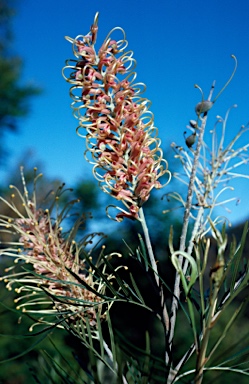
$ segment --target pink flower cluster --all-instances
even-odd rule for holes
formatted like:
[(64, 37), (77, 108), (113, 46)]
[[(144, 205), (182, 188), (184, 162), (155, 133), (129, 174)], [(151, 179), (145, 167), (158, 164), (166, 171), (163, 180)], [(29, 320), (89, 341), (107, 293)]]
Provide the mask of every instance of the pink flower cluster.
[[(33, 270), (25, 272), (14, 272), (14, 265), (6, 270), (13, 272), (3, 277), (9, 290), (16, 282), (21, 286), (15, 290), (19, 293), (26, 293), (14, 301), (23, 303), (18, 305), (17, 309), (21, 309), (25, 312), (36, 312), (37, 303), (45, 305), (44, 311), (40, 309), (38, 313), (58, 315), (66, 312), (65, 320), (72, 322), (79, 318), (85, 322), (87, 318), (91, 326), (97, 326), (96, 311), (104, 318), (105, 314), (101, 312), (102, 300), (98, 294), (99, 290), (103, 289), (90, 272), (86, 270), (84, 260), (80, 258), (81, 249), (88, 244), (87, 240), (79, 247), (70, 234), (67, 238), (62, 233), (61, 221), (63, 217), (60, 213), (56, 219), (52, 219), (50, 210), (37, 209), (35, 203), (27, 197), (22, 197), (20, 192), (15, 187), (11, 186), (17, 190), (21, 201), (16, 201), (13, 205), (2, 199), (13, 211), (18, 218), (13, 218), (0, 216), (0, 227), (8, 228), (8, 230), (19, 237), (19, 248), (4, 249), (2, 253), (15, 259), (15, 267), (18, 267), (17, 263), (21, 261), (33, 266)], [(16, 208), (19, 204), (22, 208), (22, 213)], [(77, 227), (74, 227), (71, 233), (75, 233)], [(84, 284), (90, 286), (91, 290), (87, 289)], [(88, 241), (91, 242), (93, 235)], [(51, 295), (52, 300), (48, 300)]]
[[(79, 120), (78, 134), (82, 127), (86, 132), (81, 136), (86, 137), (87, 151), (91, 152), (94, 163), (93, 171), (103, 190), (124, 203), (127, 209), (121, 211), (116, 217), (117, 221), (127, 217), (137, 220), (139, 209), (143, 203), (147, 201), (153, 188), (162, 188), (158, 180), (163, 174), (168, 173), (166, 161), (162, 159), (162, 151), (160, 147), (160, 141), (157, 137), (157, 130), (153, 124), (153, 115), (149, 110), (150, 102), (141, 96), (144, 86), (143, 84), (132, 84), (136, 77), (136, 73), (132, 72), (136, 64), (131, 51), (124, 53), (127, 44), (124, 33), (120, 27), (111, 31), (97, 53), (94, 46), (98, 29), (96, 16), (90, 33), (85, 36), (79, 36), (74, 39), (66, 37), (73, 45), (73, 51), (78, 61), (72, 63), (68, 61), (63, 71), (65, 79), (72, 84), (70, 94), (73, 99), (72, 107), (75, 115)], [(123, 38), (118, 41), (111, 38), (111, 33), (120, 31), (123, 33)], [(69, 68), (70, 76), (65, 74)], [(85, 115), (81, 114), (84, 109)]]
[(85, 277), (79, 273), (84, 270), (84, 263), (80, 260), (76, 260), (73, 252), (72, 245), (62, 237), (61, 229), (56, 222), (52, 223), (49, 212), (42, 209), (35, 209), (34, 204), (30, 201), (28, 204), (32, 216), (16, 219), (15, 224), (16, 228), (21, 235), (19, 241), (23, 244), (23, 248), (25, 252), (26, 258), (33, 266), (36, 273), (43, 277), (47, 287), (54, 294), (62, 294), (70, 297), (71, 294), (63, 283), (68, 281), (68, 273), (67, 269), (76, 273), (79, 277), (83, 278)]

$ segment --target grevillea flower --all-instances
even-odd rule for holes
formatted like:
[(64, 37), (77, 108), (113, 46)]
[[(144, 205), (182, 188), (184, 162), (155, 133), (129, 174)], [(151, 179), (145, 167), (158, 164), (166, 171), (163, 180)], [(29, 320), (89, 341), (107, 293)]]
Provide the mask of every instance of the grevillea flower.
[(68, 323), (73, 323), (79, 319), (84, 324), (87, 320), (92, 328), (96, 327), (96, 314), (102, 319), (106, 318), (102, 308), (104, 285), (96, 276), (91, 268), (87, 270), (82, 254), (87, 255), (86, 247), (92, 243), (94, 235), (87, 236), (79, 244), (74, 239), (79, 222), (75, 225), (67, 236), (62, 231), (61, 223), (68, 214), (67, 207), (60, 211), (56, 203), (59, 199), (61, 188), (55, 196), (55, 200), (50, 209), (37, 208), (35, 193), (30, 199), (23, 176), (24, 188), (24, 195), (15, 186), (9, 187), (16, 192), (11, 194), (11, 202), (0, 198), (12, 211), (14, 218), (7, 216), (0, 215), (0, 228), (11, 233), (19, 241), (10, 243), (9, 247), (2, 250), (0, 254), (14, 258), (14, 265), (6, 269), (8, 274), (0, 278), (5, 281), (7, 287), (10, 291), (13, 286), (19, 285), (15, 290), (20, 296), (14, 301), (18, 304), (17, 308), (25, 312), (39, 315), (38, 323), (54, 324), (52, 319), (63, 319)]
[[(71, 84), (70, 95), (73, 100), (72, 105), (75, 117), (79, 120), (78, 134), (86, 139), (87, 151), (91, 153), (94, 165), (93, 172), (103, 190), (124, 203), (127, 209), (121, 211), (116, 217), (117, 221), (127, 217), (134, 219), (138, 218), (138, 212), (143, 203), (147, 201), (153, 188), (162, 188), (162, 184), (157, 180), (166, 173), (170, 176), (167, 166), (167, 162), (162, 158), (163, 154), (160, 145), (160, 140), (157, 136), (157, 131), (153, 123), (153, 114), (149, 111), (150, 101), (140, 95), (146, 90), (143, 83), (134, 83), (136, 76), (134, 69), (136, 65), (132, 51), (125, 52), (127, 45), (124, 31), (120, 28), (114, 28), (107, 36), (97, 53), (95, 49), (98, 28), (97, 23), (99, 14), (96, 14), (91, 30), (86, 36), (79, 35), (74, 39), (65, 37), (73, 46), (73, 50), (76, 60), (68, 60), (63, 70), (63, 76)], [(118, 32), (122, 32), (122, 38), (118, 41), (111, 36)], [(66, 75), (69, 69), (70, 74)]]

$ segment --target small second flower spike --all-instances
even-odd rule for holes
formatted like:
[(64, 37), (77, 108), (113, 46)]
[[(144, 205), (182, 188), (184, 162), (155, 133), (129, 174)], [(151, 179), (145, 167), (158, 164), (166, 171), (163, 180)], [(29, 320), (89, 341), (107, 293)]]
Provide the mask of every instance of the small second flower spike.
[[(70, 95), (73, 100), (72, 105), (75, 117), (79, 120), (78, 134), (86, 139), (87, 151), (91, 153), (94, 175), (99, 182), (103, 191), (108, 193), (116, 199), (122, 201), (126, 208), (120, 210), (116, 217), (119, 221), (126, 217), (133, 219), (138, 219), (139, 208), (148, 200), (152, 188), (161, 188), (162, 186), (158, 179), (165, 174), (170, 175), (160, 147), (160, 140), (157, 136), (157, 130), (154, 126), (154, 116), (149, 110), (151, 102), (140, 95), (146, 90), (143, 83), (134, 83), (136, 76), (135, 68), (136, 64), (132, 51), (126, 51), (127, 43), (124, 32), (120, 27), (115, 28), (109, 33), (98, 51), (95, 49), (98, 27), (98, 14), (96, 14), (93, 24), (87, 36), (79, 35), (74, 39), (66, 37), (68, 41), (72, 43), (75, 60), (68, 60), (63, 70), (63, 76), (71, 84)], [(113, 37), (121, 33), (121, 40)]]

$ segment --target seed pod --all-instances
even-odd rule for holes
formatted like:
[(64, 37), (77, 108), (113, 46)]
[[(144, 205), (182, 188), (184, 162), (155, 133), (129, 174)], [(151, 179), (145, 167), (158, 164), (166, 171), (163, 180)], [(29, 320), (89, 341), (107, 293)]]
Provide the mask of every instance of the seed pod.
[(213, 102), (207, 100), (205, 101), (200, 102), (196, 105), (195, 110), (196, 114), (199, 115), (202, 113), (204, 113), (208, 111), (212, 108), (213, 104)]
[(188, 147), (188, 148), (192, 147), (196, 140), (196, 132), (194, 133), (186, 138), (185, 137), (185, 142)]

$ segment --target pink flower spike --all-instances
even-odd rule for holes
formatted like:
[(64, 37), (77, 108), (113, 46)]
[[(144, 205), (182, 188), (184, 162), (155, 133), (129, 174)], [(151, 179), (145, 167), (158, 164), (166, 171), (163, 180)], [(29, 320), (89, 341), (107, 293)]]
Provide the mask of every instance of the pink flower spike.
[[(23, 173), (22, 175), (24, 194), (15, 187), (11, 186), (17, 194), (12, 193), (10, 202), (0, 197), (1, 202), (12, 210), (15, 218), (0, 214), (0, 229), (6, 232), (6, 227), (16, 241), (1, 251), (2, 256), (8, 256), (14, 258), (14, 265), (6, 269), (12, 272), (0, 277), (0, 281), (5, 281), (7, 289), (11, 290), (13, 286), (17, 286), (16, 291), (19, 295), (15, 302), (19, 302), (17, 309), (32, 314), (32, 318), (39, 316), (36, 324), (55, 325), (61, 324), (58, 320), (58, 314), (68, 325), (80, 320), (83, 326), (88, 320), (95, 331), (97, 327), (96, 312), (101, 316), (101, 320), (105, 319), (105, 312), (102, 308), (105, 286), (99, 278), (95, 278), (93, 271), (85, 266), (86, 261), (81, 256), (89, 253), (86, 249), (93, 241), (95, 234), (85, 238), (78, 245), (74, 237), (85, 218), (81, 216), (69, 233), (63, 233), (61, 223), (68, 214), (70, 208), (56, 206), (63, 187), (59, 187), (55, 196), (55, 201), (51, 201), (51, 208), (47, 209), (37, 208), (36, 204), (37, 198), (34, 191), (30, 199)], [(20, 269), (19, 265), (23, 266), (29, 263), (29, 268)], [(40, 175), (36, 175), (35, 182)], [(67, 205), (72, 207), (72, 202)], [(48, 200), (42, 199), (43, 203)]]
[[(153, 188), (159, 188), (163, 187), (157, 180), (166, 173), (170, 180), (170, 175), (160, 147), (160, 140), (157, 136), (157, 130), (154, 126), (153, 115), (148, 109), (150, 105), (150, 101), (140, 96), (146, 87), (142, 84), (133, 84), (137, 74), (133, 71), (135, 64), (132, 51), (123, 52), (127, 44), (124, 31), (120, 28), (112, 30), (123, 34), (122, 39), (118, 41), (109, 34), (96, 54), (91, 42), (87, 44), (87, 38), (83, 36), (84, 47), (78, 44), (79, 53), (84, 52), (85, 61), (80, 62), (81, 73), (78, 74), (77, 62), (75, 68), (77, 75), (77, 85), (71, 80), (73, 76), (68, 77), (64, 76), (68, 82), (72, 82), (71, 96), (76, 89), (81, 92), (82, 98), (74, 98), (72, 105), (74, 111), (81, 111), (75, 115), (79, 120), (79, 126), (77, 130), (86, 129), (87, 133), (85, 136), (88, 150), (91, 154), (94, 162), (93, 172), (100, 184), (102, 190), (123, 203), (127, 209), (127, 213), (121, 212), (115, 217), (119, 220), (124, 217), (138, 219), (139, 208), (147, 201)], [(74, 39), (68, 38), (75, 48), (77, 44)], [(64, 73), (72, 67), (65, 65)], [(85, 115), (82, 115), (82, 108), (85, 108)], [(92, 26), (91, 33), (96, 31)], [(75, 56), (79, 57), (76, 51)]]

